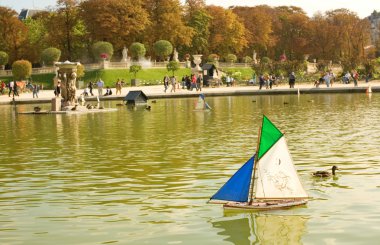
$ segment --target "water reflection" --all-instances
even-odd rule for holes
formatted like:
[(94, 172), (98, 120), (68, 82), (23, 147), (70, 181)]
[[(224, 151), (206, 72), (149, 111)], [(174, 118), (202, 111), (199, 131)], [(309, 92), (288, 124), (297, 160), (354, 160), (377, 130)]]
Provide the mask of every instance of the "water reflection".
[[(117, 241), (122, 244), (176, 244), (212, 244), (231, 243), (227, 239), (240, 242), (238, 235), (243, 230), (242, 244), (273, 242), (266, 240), (283, 238), (281, 230), (291, 234), (291, 242), (313, 244), (317, 241), (342, 243), (346, 244), (355, 241), (366, 241), (369, 245), (378, 235), (379, 206), (380, 166), (379, 152), (380, 140), (380, 98), (375, 92), (370, 101), (365, 94), (295, 95), (264, 96), (208, 97), (207, 101), (214, 110), (210, 112), (193, 112), (196, 98), (160, 100), (152, 105), (152, 110), (130, 110), (125, 106), (116, 106), (116, 102), (107, 102), (104, 107), (117, 107), (117, 111), (112, 113), (79, 115), (46, 115), (34, 116), (17, 114), (12, 106), (0, 106), (0, 217), (1, 229), (0, 244), (96, 244)], [(287, 134), (288, 145), (305, 189), (312, 198), (305, 208), (287, 210), (283, 212), (272, 212), (245, 214), (221, 214), (221, 207), (205, 204), (209, 197), (217, 191), (255, 150), (259, 125), (263, 112)], [(336, 165), (341, 169), (336, 178), (316, 179), (310, 174), (315, 171), (331, 169), (332, 165)], [(21, 105), (16, 110), (32, 110), (34, 105)], [(216, 222), (215, 227), (209, 223), (210, 218)], [(234, 222), (241, 223), (238, 231)], [(307, 219), (307, 226), (301, 221)], [(295, 223), (296, 229), (290, 228)]]
[(245, 213), (246, 214), (235, 215), (224, 217), (223, 220), (217, 221), (212, 221), (212, 226), (218, 229), (218, 234), (224, 237), (223, 240), (231, 242), (234, 244), (244, 245), (245, 244), (302, 244), (302, 238), (306, 231), (306, 223), (309, 217), (294, 215), (284, 215)]

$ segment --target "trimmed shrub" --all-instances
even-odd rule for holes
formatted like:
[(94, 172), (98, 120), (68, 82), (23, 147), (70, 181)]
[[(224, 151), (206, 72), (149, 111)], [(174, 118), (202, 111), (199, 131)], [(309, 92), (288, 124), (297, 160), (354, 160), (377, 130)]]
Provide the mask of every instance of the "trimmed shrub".
[(144, 44), (137, 42), (135, 42), (131, 44), (130, 49), (131, 55), (133, 59), (137, 60), (141, 57), (145, 56), (146, 52), (146, 50)]
[(0, 51), (0, 66), (3, 66), (7, 64), (8, 62), (9, 57), (7, 53), (3, 51)]
[(85, 74), (85, 69), (84, 65), (80, 64), (79, 66), (78, 64), (77, 71), (77, 78), (83, 78)]
[(102, 41), (101, 41), (94, 43), (92, 46), (92, 52), (94, 57), (96, 61), (99, 61), (103, 59), (111, 59), (114, 51), (113, 49), (113, 45), (111, 43)]
[(215, 62), (214, 61), (219, 59), (219, 56), (216, 54), (210, 54), (207, 59), (207, 61), (213, 63), (211, 62)]
[(245, 56), (243, 59), (243, 62), (246, 63), (250, 63), (254, 60), (249, 56)]
[(41, 54), (41, 63), (42, 61), (45, 65), (50, 66), (54, 65), (55, 62), (59, 61), (61, 55), (61, 51), (58, 49), (53, 47), (49, 47), (51, 48), (44, 49)]
[(231, 62), (232, 63), (237, 61), (237, 56), (233, 54), (228, 54), (226, 57), (226, 61), (229, 62)]
[(173, 51), (173, 47), (171, 43), (169, 41), (165, 40), (160, 40), (156, 42), (155, 42), (153, 46), (154, 51), (157, 56), (162, 60), (165, 60)]
[(30, 77), (32, 72), (32, 65), (29, 61), (25, 60), (17, 60), (19, 61), (15, 61), (12, 65), (12, 71), (14, 79), (19, 80), (24, 80)]

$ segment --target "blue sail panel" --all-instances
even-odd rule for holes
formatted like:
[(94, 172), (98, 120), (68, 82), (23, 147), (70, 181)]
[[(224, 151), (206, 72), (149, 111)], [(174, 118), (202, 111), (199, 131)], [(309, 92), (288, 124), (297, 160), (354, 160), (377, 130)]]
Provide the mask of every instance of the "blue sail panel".
[(247, 202), (248, 200), (249, 191), (251, 180), (254, 163), (255, 156), (253, 156), (219, 189), (217, 193), (212, 196), (210, 200), (214, 199), (215, 200), (221, 200), (241, 202)]

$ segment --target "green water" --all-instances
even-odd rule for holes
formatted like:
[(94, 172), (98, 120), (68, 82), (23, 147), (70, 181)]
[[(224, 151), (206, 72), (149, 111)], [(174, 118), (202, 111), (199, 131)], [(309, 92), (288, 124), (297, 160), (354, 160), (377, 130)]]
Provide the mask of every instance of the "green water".
[[(149, 112), (143, 109), (133, 110), (116, 106), (116, 102), (105, 102), (104, 107), (118, 107), (118, 112), (82, 115), (21, 115), (14, 112), (32, 110), (33, 106), (25, 105), (16, 107), (0, 106), (0, 244), (254, 244), (375, 244), (380, 237), (380, 159), (379, 155), (380, 137), (380, 95), (375, 94), (370, 98), (364, 94), (328, 94), (295, 96), (287, 95), (269, 96), (215, 97), (206, 99), (213, 109), (210, 113), (193, 111), (195, 98), (158, 100)], [(224, 211), (220, 205), (206, 204), (207, 200), (255, 151), (258, 129), (263, 112), (285, 133), (293, 159), (305, 188), (312, 199), (305, 207), (255, 213)], [(336, 177), (323, 180), (311, 177), (311, 172), (330, 168), (335, 164), (341, 169)]]

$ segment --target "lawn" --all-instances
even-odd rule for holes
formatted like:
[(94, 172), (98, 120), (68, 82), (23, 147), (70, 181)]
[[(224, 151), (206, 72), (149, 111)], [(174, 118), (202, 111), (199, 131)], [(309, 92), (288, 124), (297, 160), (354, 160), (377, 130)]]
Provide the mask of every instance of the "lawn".
[[(128, 69), (109, 69), (105, 70), (101, 70), (85, 71), (85, 76), (78, 80), (82, 80), (81, 86), (86, 86), (90, 81), (95, 82), (100, 78), (104, 81), (106, 86), (114, 87), (117, 79), (122, 79), (126, 82), (126, 86), (130, 85), (132, 77), (134, 79), (133, 73), (130, 73)], [(163, 77), (166, 75), (172, 76), (172, 73), (167, 71), (165, 68), (152, 68), (148, 69), (143, 69), (138, 72), (136, 77), (139, 81), (139, 85), (143, 86), (148, 85), (153, 85), (162, 84)], [(55, 74), (53, 73), (46, 74), (32, 74), (32, 81), (35, 83), (42, 84), (45, 89), (53, 89), (53, 81)], [(248, 67), (249, 68), (222, 68), (223, 72), (241, 73), (240, 77), (244, 80), (249, 80), (252, 76), (252, 69)], [(182, 76), (191, 74), (191, 69), (187, 68), (181, 68), (174, 73), (178, 80), (181, 80)], [(8, 82), (12, 80), (12, 77), (1, 77), (1, 80)]]

